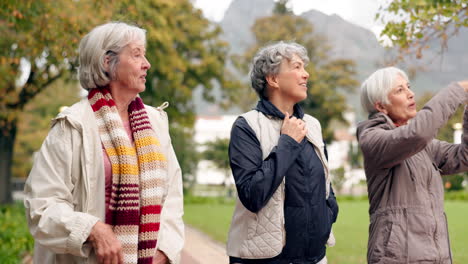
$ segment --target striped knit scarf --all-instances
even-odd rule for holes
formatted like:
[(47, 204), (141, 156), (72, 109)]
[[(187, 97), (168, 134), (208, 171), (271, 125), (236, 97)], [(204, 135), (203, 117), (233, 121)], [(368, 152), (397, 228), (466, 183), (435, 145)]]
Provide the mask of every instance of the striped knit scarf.
[(112, 166), (112, 184), (111, 199), (109, 205), (112, 218), (108, 221), (112, 226), (115, 233), (122, 245), (125, 264), (151, 264), (155, 251), (160, 223), (160, 217), (164, 196), (164, 189), (167, 176), (167, 160), (161, 150), (159, 142), (152, 128), (141, 98), (137, 97), (131, 102), (128, 109), (131, 128), (135, 143), (135, 148), (131, 143), (123, 126), (117, 108), (108, 88), (97, 88), (91, 90), (88, 96), (89, 101), (95, 114), (99, 129), (100, 137)]

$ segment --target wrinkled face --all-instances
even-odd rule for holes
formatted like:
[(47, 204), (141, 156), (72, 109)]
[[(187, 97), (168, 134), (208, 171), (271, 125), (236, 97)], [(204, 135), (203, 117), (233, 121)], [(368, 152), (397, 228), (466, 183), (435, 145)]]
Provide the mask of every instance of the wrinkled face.
[(121, 89), (128, 89), (137, 93), (143, 92), (145, 89), (146, 77), (147, 71), (151, 66), (145, 56), (146, 49), (144, 45), (138, 43), (132, 42), (125, 47), (119, 55), (119, 62), (116, 68), (116, 78), (115, 83), (120, 86)]
[(305, 65), (303, 61), (296, 55), (294, 55), (291, 60), (284, 59), (280, 66), (279, 74), (276, 76), (277, 84), (279, 91), (280, 95), (286, 100), (290, 100), (294, 103), (297, 103), (307, 98), (307, 82), (309, 75), (305, 69)]
[(407, 123), (411, 118), (415, 117), (417, 112), (416, 107), (416, 103), (414, 99), (414, 94), (410, 87), (409, 83), (401, 76), (397, 75), (396, 81), (396, 85), (392, 89), (388, 95), (389, 102), (391, 103), (387, 105), (383, 105), (383, 110), (381, 111), (387, 114), (393, 121), (397, 125), (403, 125)]

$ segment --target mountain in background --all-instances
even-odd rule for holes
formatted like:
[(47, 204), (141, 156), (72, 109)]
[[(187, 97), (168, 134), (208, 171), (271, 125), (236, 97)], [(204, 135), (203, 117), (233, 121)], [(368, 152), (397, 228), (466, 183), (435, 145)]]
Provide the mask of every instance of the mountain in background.
[[(394, 51), (384, 48), (378, 41), (375, 35), (369, 30), (347, 21), (337, 15), (327, 15), (314, 9), (299, 15), (312, 23), (315, 32), (325, 36), (332, 48), (329, 55), (336, 58), (346, 58), (353, 59), (357, 65), (357, 78), (361, 83), (368, 76), (382, 65), (385, 57), (391, 56)], [(468, 79), (468, 49), (466, 43), (468, 43), (468, 29), (464, 28), (458, 34), (449, 40), (448, 48), (442, 56), (438, 55), (440, 51), (440, 45), (438, 40), (431, 42), (429, 49), (423, 52), (423, 59), (410, 61), (406, 64), (412, 66), (419, 65), (426, 70), (417, 72), (415, 78), (411, 80), (412, 87), (415, 91), (417, 96), (421, 96), (426, 92), (436, 92), (452, 81)], [(242, 54), (246, 49), (254, 44), (254, 38), (251, 28), (258, 18), (271, 15), (275, 2), (271, 0), (233, 0), (225, 13), (224, 17), (220, 24), (223, 30), (223, 39), (230, 44), (231, 54)], [(215, 105), (199, 102), (196, 110), (199, 115), (223, 114), (227, 112), (221, 110)], [(363, 116), (359, 102), (359, 87), (356, 87), (355, 93), (347, 95), (349, 106), (357, 112), (359, 116)], [(232, 109), (226, 113), (239, 113)], [(194, 95), (197, 102), (201, 97)], [(404, 70), (408, 69), (404, 66), (400, 66)]]

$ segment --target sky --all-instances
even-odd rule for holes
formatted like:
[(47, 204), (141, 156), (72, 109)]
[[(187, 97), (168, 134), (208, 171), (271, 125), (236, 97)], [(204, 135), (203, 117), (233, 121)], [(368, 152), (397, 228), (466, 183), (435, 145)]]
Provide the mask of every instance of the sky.
[[(291, 0), (290, 2), (293, 8), (293, 12), (297, 15), (312, 9), (320, 11), (328, 15), (336, 14), (348, 21), (368, 29), (378, 36), (383, 28), (382, 25), (374, 21), (375, 16), (380, 6), (388, 2), (387, 0), (316, 0)], [(224, 13), (229, 6), (232, 0), (195, 0), (194, 5), (202, 10), (205, 16), (209, 19), (218, 22), (222, 20)]]

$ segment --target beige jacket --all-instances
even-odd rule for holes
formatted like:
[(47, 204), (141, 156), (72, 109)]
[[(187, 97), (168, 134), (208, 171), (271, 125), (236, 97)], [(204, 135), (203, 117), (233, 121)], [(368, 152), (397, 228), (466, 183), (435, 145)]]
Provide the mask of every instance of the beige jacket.
[(441, 175), (468, 171), (468, 112), (465, 107), (463, 139), (461, 144), (452, 144), (434, 139), (438, 131), (463, 102), (467, 102), (468, 94), (455, 82), (440, 92), (421, 109), (407, 125), (396, 127), (387, 115), (380, 113), (375, 114), (358, 126), (358, 140), (364, 156), (364, 163), (368, 186), (370, 222), (367, 258), (369, 263), (452, 263), (446, 216), (444, 210), (444, 191)]
[[(280, 254), (285, 244), (284, 209), (285, 189), (285, 182), (283, 178), (283, 181), (265, 206), (257, 213), (253, 213), (243, 206), (241, 201), (237, 198), (227, 242), (227, 254), (230, 256), (248, 259), (254, 259), (271, 258)], [(256, 134), (262, 148), (263, 158), (265, 159), (279, 140), (282, 121), (269, 118), (260, 112), (253, 110), (242, 115)], [(318, 156), (321, 160), (324, 168), (326, 180), (326, 196), (328, 197), (330, 186), (330, 182), (327, 162), (324, 151), (324, 144), (322, 138), (321, 127), (319, 121), (308, 115), (304, 115), (304, 120), (308, 128), (307, 139), (313, 144)], [(328, 242), (329, 245), (334, 245), (334, 238), (332, 232)]]
[[(26, 182), (24, 202), (29, 228), (35, 240), (34, 263), (61, 263), (65, 264), (76, 263), (98, 263), (90, 243), (86, 241), (94, 224), (98, 221), (104, 222), (105, 212), (105, 191), (104, 169), (101, 143), (93, 111), (86, 98), (59, 114), (52, 122), (52, 127), (40, 150), (35, 157), (34, 165)], [(184, 244), (183, 203), (182, 182), (181, 171), (169, 137), (167, 114), (163, 111), (167, 103), (158, 108), (146, 107), (153, 129), (156, 131), (168, 161), (168, 170), (169, 182), (167, 198), (163, 206), (160, 230), (158, 240), (158, 249), (164, 252), (172, 263), (179, 263), (180, 253)]]

